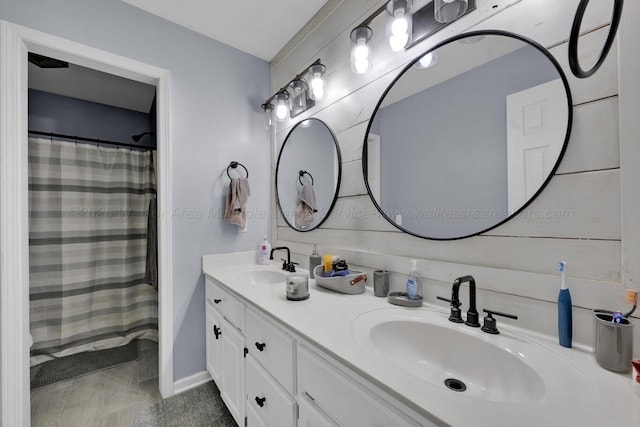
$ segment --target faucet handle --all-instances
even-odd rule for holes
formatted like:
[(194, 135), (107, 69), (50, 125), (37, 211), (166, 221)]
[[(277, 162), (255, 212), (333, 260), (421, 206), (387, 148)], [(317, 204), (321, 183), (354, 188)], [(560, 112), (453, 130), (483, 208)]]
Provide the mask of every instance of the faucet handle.
[(436, 298), (440, 300), (445, 301), (450, 303), (450, 312), (449, 321), (456, 323), (463, 323), (464, 321), (462, 318), (462, 313), (460, 309), (461, 303), (460, 301), (455, 301), (455, 302), (450, 299), (438, 296)]
[(484, 312), (488, 314), (484, 318), (484, 324), (481, 329), (484, 332), (491, 334), (499, 334), (499, 330), (497, 328), (497, 323), (493, 316), (494, 315), (505, 317), (517, 320), (519, 318), (515, 315), (496, 311), (493, 310), (483, 309)]
[(295, 265), (299, 265), (299, 263), (295, 262), (289, 262), (287, 270), (290, 272), (296, 272), (296, 270)]
[(439, 300), (441, 300), (447, 302), (449, 302), (451, 306), (455, 307), (459, 307), (461, 304), (462, 303), (458, 301), (456, 302), (452, 302), (452, 300), (444, 297), (438, 296), (435, 297)]

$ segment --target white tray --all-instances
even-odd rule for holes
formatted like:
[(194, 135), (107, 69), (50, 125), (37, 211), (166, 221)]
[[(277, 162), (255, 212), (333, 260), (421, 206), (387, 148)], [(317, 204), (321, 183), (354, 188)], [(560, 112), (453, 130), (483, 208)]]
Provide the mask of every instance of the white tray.
[(323, 265), (319, 265), (314, 268), (314, 277), (317, 285), (330, 290), (346, 294), (359, 294), (365, 292), (365, 283), (367, 279), (365, 272), (351, 270), (349, 275), (332, 277), (323, 277), (320, 275), (324, 269)]

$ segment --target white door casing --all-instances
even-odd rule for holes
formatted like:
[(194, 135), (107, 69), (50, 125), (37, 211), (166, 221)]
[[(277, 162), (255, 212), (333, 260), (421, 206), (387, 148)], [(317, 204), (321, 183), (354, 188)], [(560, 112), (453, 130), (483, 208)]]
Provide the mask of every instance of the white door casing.
[(29, 339), (29, 288), (28, 232), (27, 91), (27, 51), (56, 58), (83, 66), (156, 86), (157, 96), (157, 140), (159, 288), (159, 373), (160, 392), (164, 398), (173, 395), (173, 341), (171, 229), (170, 218), (162, 212), (171, 212), (171, 167), (169, 146), (169, 71), (5, 21), (0, 21), (0, 295), (0, 376), (2, 380), (0, 413), (2, 426), (30, 426)]

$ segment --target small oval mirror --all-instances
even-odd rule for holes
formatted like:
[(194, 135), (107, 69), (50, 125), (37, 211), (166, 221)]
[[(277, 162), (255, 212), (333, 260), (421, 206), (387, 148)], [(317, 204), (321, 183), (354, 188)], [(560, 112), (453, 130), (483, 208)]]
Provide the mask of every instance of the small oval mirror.
[(296, 124), (288, 134), (280, 150), (277, 162), (275, 182), (277, 205), (287, 225), (298, 231), (310, 231), (321, 225), (327, 218), (336, 202), (340, 183), (341, 171), (341, 157), (339, 147), (333, 133), (322, 120), (311, 118)]
[(572, 118), (572, 102), (567, 80), (558, 63), (543, 47), (518, 35), (495, 31), (477, 31), (456, 36), (423, 53), (405, 68), (383, 94), (369, 123), (363, 149), (363, 171), (368, 191), (377, 208), (387, 220), (401, 230), (420, 237), (439, 240), (459, 239), (485, 232), (503, 223), (518, 213), (536, 197), (551, 178), (559, 164), (569, 138)]

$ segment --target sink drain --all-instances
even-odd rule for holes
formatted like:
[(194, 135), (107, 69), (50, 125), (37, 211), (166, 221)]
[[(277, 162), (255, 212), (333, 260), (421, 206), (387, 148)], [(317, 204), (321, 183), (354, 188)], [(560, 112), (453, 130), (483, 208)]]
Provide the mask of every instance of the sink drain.
[(452, 378), (449, 378), (444, 381), (445, 385), (451, 390), (458, 392), (464, 392), (467, 388), (465, 384), (460, 380)]

